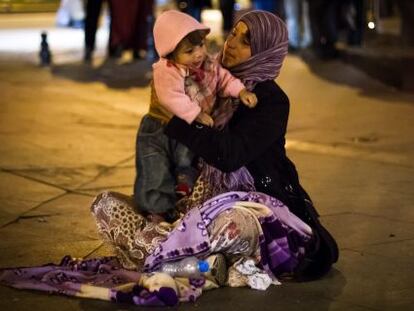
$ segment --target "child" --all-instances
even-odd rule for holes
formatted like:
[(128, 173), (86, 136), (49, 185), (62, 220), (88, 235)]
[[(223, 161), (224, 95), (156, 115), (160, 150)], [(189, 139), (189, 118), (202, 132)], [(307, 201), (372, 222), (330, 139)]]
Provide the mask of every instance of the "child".
[(210, 115), (213, 109), (217, 94), (223, 97), (239, 97), (244, 104), (250, 107), (254, 107), (258, 101), (254, 94), (247, 91), (241, 81), (235, 78), (216, 61), (207, 55), (203, 40), (210, 30), (193, 18), (186, 14), (173, 10), (162, 13), (157, 19), (154, 26), (154, 37), (155, 47), (160, 58), (153, 66), (153, 80), (151, 94), (151, 102), (149, 112), (142, 120), (137, 138), (136, 166), (137, 170), (137, 176), (134, 188), (134, 195), (136, 203), (140, 211), (158, 215), (159, 220), (173, 221), (177, 214), (175, 210), (176, 193), (188, 195), (198, 173), (192, 165), (193, 156), (186, 147), (167, 137), (163, 132), (165, 125), (174, 114), (189, 123), (196, 121), (205, 125), (213, 126), (214, 122)]

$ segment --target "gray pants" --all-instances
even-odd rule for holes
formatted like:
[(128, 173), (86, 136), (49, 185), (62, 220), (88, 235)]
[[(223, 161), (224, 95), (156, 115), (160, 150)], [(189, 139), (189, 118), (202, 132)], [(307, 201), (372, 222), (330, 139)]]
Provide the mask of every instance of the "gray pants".
[(142, 120), (138, 133), (136, 143), (136, 165), (137, 173), (134, 188), (134, 196), (138, 209), (141, 211), (153, 213), (164, 213), (175, 208), (176, 198), (175, 188), (178, 180), (183, 181), (192, 187), (197, 176), (197, 171), (192, 165), (194, 157), (188, 148), (174, 140), (167, 137), (164, 133), (164, 125), (156, 119), (146, 114)]

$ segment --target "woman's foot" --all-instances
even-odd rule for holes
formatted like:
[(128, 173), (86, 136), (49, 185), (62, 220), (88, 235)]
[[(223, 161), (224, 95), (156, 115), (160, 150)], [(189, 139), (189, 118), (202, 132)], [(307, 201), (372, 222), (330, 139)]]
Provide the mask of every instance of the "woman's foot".
[(227, 267), (226, 260), (223, 254), (218, 253), (210, 255), (207, 259), (206, 259), (209, 264), (210, 268), (209, 272), (205, 274), (207, 278), (210, 279), (216, 283), (221, 286), (225, 286), (227, 279)]

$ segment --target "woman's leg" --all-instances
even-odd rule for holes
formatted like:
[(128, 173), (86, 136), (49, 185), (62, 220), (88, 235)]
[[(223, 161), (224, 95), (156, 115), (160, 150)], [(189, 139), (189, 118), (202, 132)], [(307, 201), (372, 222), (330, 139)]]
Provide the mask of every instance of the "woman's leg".
[(228, 259), (233, 262), (241, 257), (256, 257), (259, 253), (259, 237), (260, 231), (258, 222), (254, 215), (247, 211), (240, 209), (231, 209), (222, 213), (216, 218), (213, 221), (208, 228), (210, 234), (212, 253), (223, 253), (226, 257)]
[(248, 285), (248, 277), (239, 272), (235, 267), (240, 262), (239, 259), (244, 260), (252, 259), (257, 264), (260, 259), (259, 238), (260, 230), (257, 221), (253, 215), (245, 210), (237, 209), (231, 209), (221, 214), (212, 222), (208, 228), (211, 237), (212, 253), (220, 253), (225, 256), (230, 265), (226, 276), (219, 275), (223, 272), (218, 271), (218, 275), (216, 279), (221, 280), (220, 285), (226, 284), (232, 287), (240, 287)]
[(92, 204), (91, 209), (92, 214), (96, 221), (99, 233), (106, 243), (112, 246), (117, 256), (124, 268), (137, 270), (140, 271), (148, 254), (166, 237), (168, 231), (161, 227), (150, 222), (137, 212), (134, 207), (134, 203), (132, 197), (114, 192), (105, 192), (98, 195)]

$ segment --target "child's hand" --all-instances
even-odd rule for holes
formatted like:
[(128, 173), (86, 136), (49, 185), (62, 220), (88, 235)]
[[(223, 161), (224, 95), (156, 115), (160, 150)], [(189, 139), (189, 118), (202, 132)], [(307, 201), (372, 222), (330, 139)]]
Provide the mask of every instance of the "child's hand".
[(211, 127), (214, 125), (214, 122), (211, 116), (204, 112), (200, 112), (196, 119), (196, 121), (205, 125)]
[(240, 99), (246, 106), (250, 108), (254, 108), (256, 106), (257, 102), (257, 98), (255, 94), (246, 90), (247, 89), (243, 89), (240, 93), (239, 95)]

